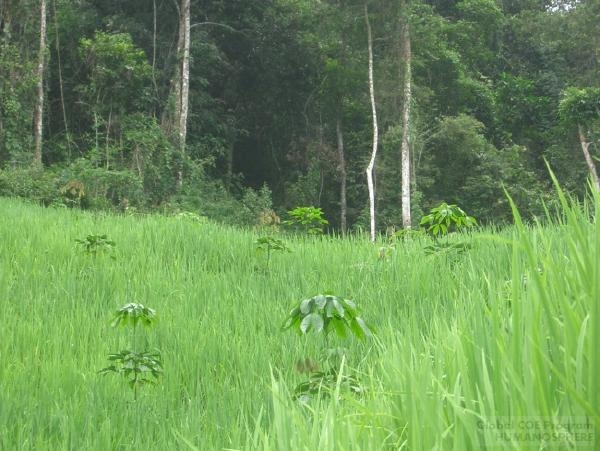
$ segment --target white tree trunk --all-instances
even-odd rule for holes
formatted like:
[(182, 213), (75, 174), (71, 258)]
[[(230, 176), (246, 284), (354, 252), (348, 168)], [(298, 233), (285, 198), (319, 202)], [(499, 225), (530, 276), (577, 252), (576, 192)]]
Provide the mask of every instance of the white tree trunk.
[(412, 95), (411, 84), (411, 63), (412, 57), (407, 5), (403, 0), (403, 9), (401, 13), (403, 17), (401, 40), (401, 54), (403, 69), (403, 94), (402, 123), (403, 135), (402, 133), (401, 156), (402, 192), (402, 223), (404, 229), (411, 229), (411, 189), (410, 146), (410, 128), (411, 106)]
[[(181, 64), (181, 87), (179, 91), (180, 99), (177, 105), (180, 105), (178, 130), (179, 136), (179, 144), (180, 156), (183, 160), (185, 154), (187, 131), (187, 124), (189, 104), (189, 92), (190, 50), (190, 0), (182, 0), (181, 4), (179, 34), (182, 45)], [(183, 167), (178, 168), (177, 180), (178, 186), (181, 187), (183, 180)]]
[(374, 88), (373, 61), (373, 46), (372, 33), (368, 13), (368, 8), (366, 2), (364, 5), (365, 19), (367, 28), (368, 48), (369, 59), (368, 64), (369, 91), (372, 111), (373, 129), (373, 143), (371, 157), (366, 170), (369, 196), (370, 218), (370, 231), (371, 241), (375, 241), (376, 237), (376, 222), (375, 199), (375, 189), (373, 173), (377, 154), (378, 142), (378, 132), (377, 115)]
[(600, 180), (598, 176), (594, 162), (589, 151), (589, 147), (590, 143), (587, 141), (582, 125), (578, 125), (579, 138), (583, 153), (591, 175), (593, 183), (596, 189), (596, 190), (600, 191)]
[(44, 100), (44, 75), (45, 65), (46, 43), (46, 0), (40, 0), (40, 36), (38, 60), (37, 75), (37, 96), (34, 114), (34, 144), (35, 142), (33, 165), (40, 170), (43, 166), (42, 161), (43, 116)]

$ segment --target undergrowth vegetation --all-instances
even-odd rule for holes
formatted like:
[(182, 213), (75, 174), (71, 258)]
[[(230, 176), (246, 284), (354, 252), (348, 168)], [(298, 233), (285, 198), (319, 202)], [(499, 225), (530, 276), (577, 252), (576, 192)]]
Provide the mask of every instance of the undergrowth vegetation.
[[(457, 254), (424, 251), (433, 239), (418, 233), (401, 238), (381, 258), (379, 248), (360, 235), (341, 239), (324, 236), (284, 237), (292, 251), (269, 254), (268, 271), (256, 271), (265, 258), (255, 252), (260, 231), (234, 229), (184, 216), (113, 216), (75, 210), (42, 208), (0, 198), (3, 214), (0, 224), (0, 299), (3, 319), (0, 334), (0, 449), (164, 450), (169, 449), (377, 450), (472, 449), (490, 445), (506, 449), (578, 449), (589, 445), (587, 431), (593, 435), (600, 424), (600, 324), (600, 225), (594, 221), (600, 198), (585, 206), (571, 205), (563, 198), (563, 210), (542, 226), (517, 223), (513, 228), (448, 235), (447, 242), (468, 240), (469, 247)], [(329, 381), (328, 396), (315, 396), (301, 403), (292, 391), (317, 369), (323, 345), (309, 330), (300, 336), (281, 331), (287, 315), (300, 301), (322, 293), (332, 293), (360, 304), (361, 316), (377, 333), (362, 340), (345, 340), (332, 334), (327, 345), (344, 347), (336, 381)], [(138, 391), (136, 400), (123, 391), (123, 380), (98, 374), (112, 351), (130, 346), (131, 335), (114, 333), (111, 313), (133, 299), (160, 312), (160, 323), (152, 330), (151, 347), (160, 350), (163, 370), (157, 383)], [(112, 252), (88, 255), (75, 240), (85, 237), (110, 237)], [(523, 436), (512, 432), (541, 432), (524, 426), (542, 424), (544, 434), (568, 421), (574, 427), (561, 435)], [(344, 390), (344, 373), (360, 383), (360, 391)], [(497, 425), (513, 421), (506, 437), (499, 436)]]

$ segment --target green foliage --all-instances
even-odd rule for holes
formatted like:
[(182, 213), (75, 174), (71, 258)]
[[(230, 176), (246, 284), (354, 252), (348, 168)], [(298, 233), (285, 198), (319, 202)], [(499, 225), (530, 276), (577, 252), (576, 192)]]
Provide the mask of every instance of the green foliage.
[(429, 214), (424, 216), (419, 224), (435, 237), (444, 236), (455, 230), (459, 230), (463, 228), (468, 228), (478, 225), (475, 218), (467, 215), (461, 208), (455, 205), (443, 202), (437, 207), (432, 208)]
[(321, 208), (310, 206), (306, 207), (297, 207), (287, 212), (290, 219), (285, 221), (283, 223), (302, 230), (309, 234), (322, 234), (325, 226), (328, 225), (328, 221), (324, 218), (324, 214)]
[(120, 326), (124, 327), (127, 326), (136, 327), (140, 321), (142, 325), (148, 327), (155, 325), (157, 319), (155, 310), (138, 303), (128, 303), (116, 311), (113, 321), (111, 324), (114, 327)]
[(351, 374), (343, 372), (344, 367), (339, 368), (332, 365), (327, 371), (314, 371), (309, 373), (307, 380), (297, 385), (294, 389), (294, 398), (304, 404), (308, 404), (312, 398), (329, 398), (337, 392), (345, 391), (357, 395), (364, 394), (365, 388), (355, 376)]
[[(100, 254), (112, 252), (116, 244), (116, 243), (108, 238), (107, 234), (99, 235), (90, 234), (86, 238), (82, 239), (76, 239), (75, 242), (82, 247), (84, 252), (95, 257)], [(110, 256), (114, 258), (113, 254)]]
[[(0, 353), (8, 364), (1, 367), (0, 449), (18, 449), (25, 442), (38, 449), (71, 449), (73, 442), (88, 450), (133, 447), (144, 450), (177, 448), (174, 430), (198, 449), (402, 449), (477, 449), (492, 445), (494, 437), (477, 428), (478, 421), (496, 415), (519, 417), (538, 412), (540, 417), (599, 416), (598, 379), (600, 364), (596, 268), (599, 257), (600, 223), (593, 218), (599, 204), (578, 204), (545, 222), (502, 229), (484, 227), (464, 236), (450, 236), (447, 241), (472, 243), (468, 263), (449, 271), (444, 259), (423, 258), (423, 238), (397, 243), (397, 256), (384, 265), (362, 264), (373, 260), (374, 246), (359, 236), (308, 241), (294, 236), (285, 239), (294, 250), (293, 258), (282, 258), (271, 278), (257, 277), (253, 269), (255, 232), (207, 222), (199, 228), (195, 223), (162, 216), (119, 217), (69, 209), (45, 208), (2, 197), (0, 225), (0, 295), (4, 322), (20, 327), (0, 327)], [(304, 299), (301, 293), (318, 284), (354, 294), (366, 320), (377, 327), (377, 340), (340, 340), (333, 334), (275, 333), (289, 311), (281, 296)], [(124, 349), (153, 352), (154, 346), (178, 352), (162, 353), (164, 370), (156, 390), (149, 385), (139, 386), (139, 406), (132, 406), (128, 377), (91, 375), (87, 371), (115, 364), (105, 358)], [(130, 327), (110, 329), (113, 311), (105, 312), (106, 303), (132, 292), (153, 298), (160, 322), (148, 332), (138, 323), (138, 350), (128, 345)], [(345, 345), (348, 365), (341, 374), (340, 393), (330, 392), (328, 397), (313, 395), (307, 408), (293, 391), (313, 373), (330, 371), (326, 349), (339, 344)], [(117, 238), (119, 251), (129, 257), (113, 261), (98, 260), (93, 268), (81, 267), (73, 257), (72, 240), (84, 230), (98, 230)], [(364, 388), (359, 399), (343, 381), (343, 376), (354, 376)], [(519, 449), (518, 444), (504, 442), (501, 448)], [(566, 441), (553, 448), (574, 448)], [(168, 307), (169, 318), (159, 314)]]
[(46, 171), (42, 172), (32, 169), (8, 169), (4, 170), (0, 170), (0, 196), (9, 197), (17, 197), (29, 200), (42, 205), (47, 206), (54, 204), (61, 204), (63, 199), (59, 191), (57, 177), (55, 173), (51, 171)]
[[(18, 166), (22, 167), (30, 165), (31, 159), (30, 151), (32, 144), (32, 136), (30, 130), (34, 104), (34, 96), (36, 80), (35, 73), (35, 63), (19, 50), (19, 46), (0, 41), (0, 95), (0, 163), (10, 163), (13, 167)], [(3, 11), (0, 7), (0, 16)]]
[(271, 236), (264, 236), (258, 238), (255, 242), (255, 244), (257, 251), (266, 253), (266, 257), (265, 266), (266, 270), (268, 271), (272, 252), (292, 252), (283, 240), (275, 238)]
[(600, 88), (589, 88), (581, 89), (574, 87), (569, 87), (563, 92), (563, 96), (559, 105), (559, 114), (562, 121), (571, 124), (587, 124), (600, 119)]
[(299, 305), (291, 310), (282, 328), (284, 330), (292, 329), (301, 334), (305, 334), (311, 331), (327, 335), (333, 331), (339, 338), (347, 338), (349, 332), (357, 338), (362, 339), (372, 336), (372, 330), (360, 316), (356, 305), (353, 301), (328, 294), (320, 294), (302, 301)]
[(125, 327), (129, 326), (132, 331), (132, 350), (122, 350), (121, 352), (109, 354), (108, 359), (113, 364), (100, 370), (99, 374), (106, 374), (113, 373), (122, 375), (127, 381), (134, 394), (134, 400), (137, 400), (137, 394), (138, 386), (143, 386), (149, 384), (155, 384), (157, 380), (163, 371), (162, 360), (160, 353), (156, 352), (151, 352), (146, 350), (141, 352), (136, 350), (136, 332), (139, 324), (145, 327), (150, 327), (156, 324), (156, 315), (155, 310), (138, 303), (128, 303), (116, 311), (112, 324), (113, 328), (119, 326)]
[(122, 209), (124, 203), (130, 206), (141, 206), (145, 205), (144, 182), (139, 175), (129, 169), (119, 170), (113, 170), (95, 166), (89, 160), (81, 158), (76, 160), (69, 166), (62, 171), (61, 179), (65, 181), (78, 180), (82, 182), (85, 187), (85, 206), (92, 209), (103, 209), (107, 210)]
[[(302, 335), (311, 332), (322, 334), (326, 337), (333, 331), (339, 338), (346, 339), (350, 334), (361, 340), (374, 335), (372, 329), (360, 316), (356, 305), (353, 301), (328, 294), (320, 294), (311, 298), (305, 299), (291, 311), (283, 325), (282, 330), (292, 329)], [(301, 373), (305, 370), (309, 375), (308, 380), (298, 385), (294, 391), (294, 397), (303, 403), (307, 403), (313, 398), (319, 396), (327, 397), (342, 385), (354, 394), (362, 393), (363, 388), (354, 376), (344, 371), (345, 355), (345, 350), (339, 349), (329, 349), (327, 357), (328, 369), (321, 371), (317, 365), (303, 365)]]
[(117, 114), (129, 111), (136, 111), (148, 105), (148, 90), (152, 69), (143, 50), (136, 47), (130, 35), (123, 33), (114, 33), (96, 32), (93, 39), (85, 38), (80, 39), (80, 54), (88, 73), (87, 83), (79, 86), (79, 90), (84, 94), (87, 102), (97, 113), (105, 115), (112, 111)]
[[(114, 363), (98, 372), (102, 374), (114, 373), (123, 375), (127, 379), (131, 388), (135, 391), (137, 386), (142, 386), (148, 384), (156, 384), (156, 381), (163, 371), (161, 357), (159, 353), (143, 352), (138, 353), (128, 350), (124, 350), (119, 353), (108, 355), (108, 360)], [(153, 379), (147, 377), (151, 375)]]

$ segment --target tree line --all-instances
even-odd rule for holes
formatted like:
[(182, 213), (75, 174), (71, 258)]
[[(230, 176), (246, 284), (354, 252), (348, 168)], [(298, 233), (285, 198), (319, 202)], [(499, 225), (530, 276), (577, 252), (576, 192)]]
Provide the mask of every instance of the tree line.
[(5, 0), (0, 6), (0, 194), (25, 196), (47, 203), (68, 203), (97, 208), (136, 208), (141, 210), (192, 211), (226, 221), (249, 224), (259, 220), (267, 210), (284, 211), (299, 205), (321, 206), (332, 228), (344, 232), (361, 227), (374, 233), (388, 227), (414, 227), (424, 214), (442, 201), (459, 205), (483, 222), (503, 223), (511, 218), (505, 189), (527, 217), (539, 216), (553, 197), (546, 161), (567, 191), (581, 198), (589, 187), (600, 187), (595, 167), (600, 124), (600, 89), (598, 78), (600, 39), (600, 5), (597, 1), (513, 0), (165, 0)]

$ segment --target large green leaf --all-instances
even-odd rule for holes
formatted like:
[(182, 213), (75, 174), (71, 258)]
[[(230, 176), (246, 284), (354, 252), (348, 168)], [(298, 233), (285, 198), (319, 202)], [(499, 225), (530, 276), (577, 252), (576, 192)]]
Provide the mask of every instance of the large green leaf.
[(311, 313), (303, 318), (301, 323), (300, 328), (303, 333), (307, 333), (310, 329), (316, 332), (322, 332), (324, 325), (324, 320), (319, 314), (315, 313)]
[(307, 315), (311, 312), (312, 308), (312, 304), (314, 304), (314, 298), (308, 298), (310, 299), (306, 299), (301, 302), (299, 310), (302, 315)]

